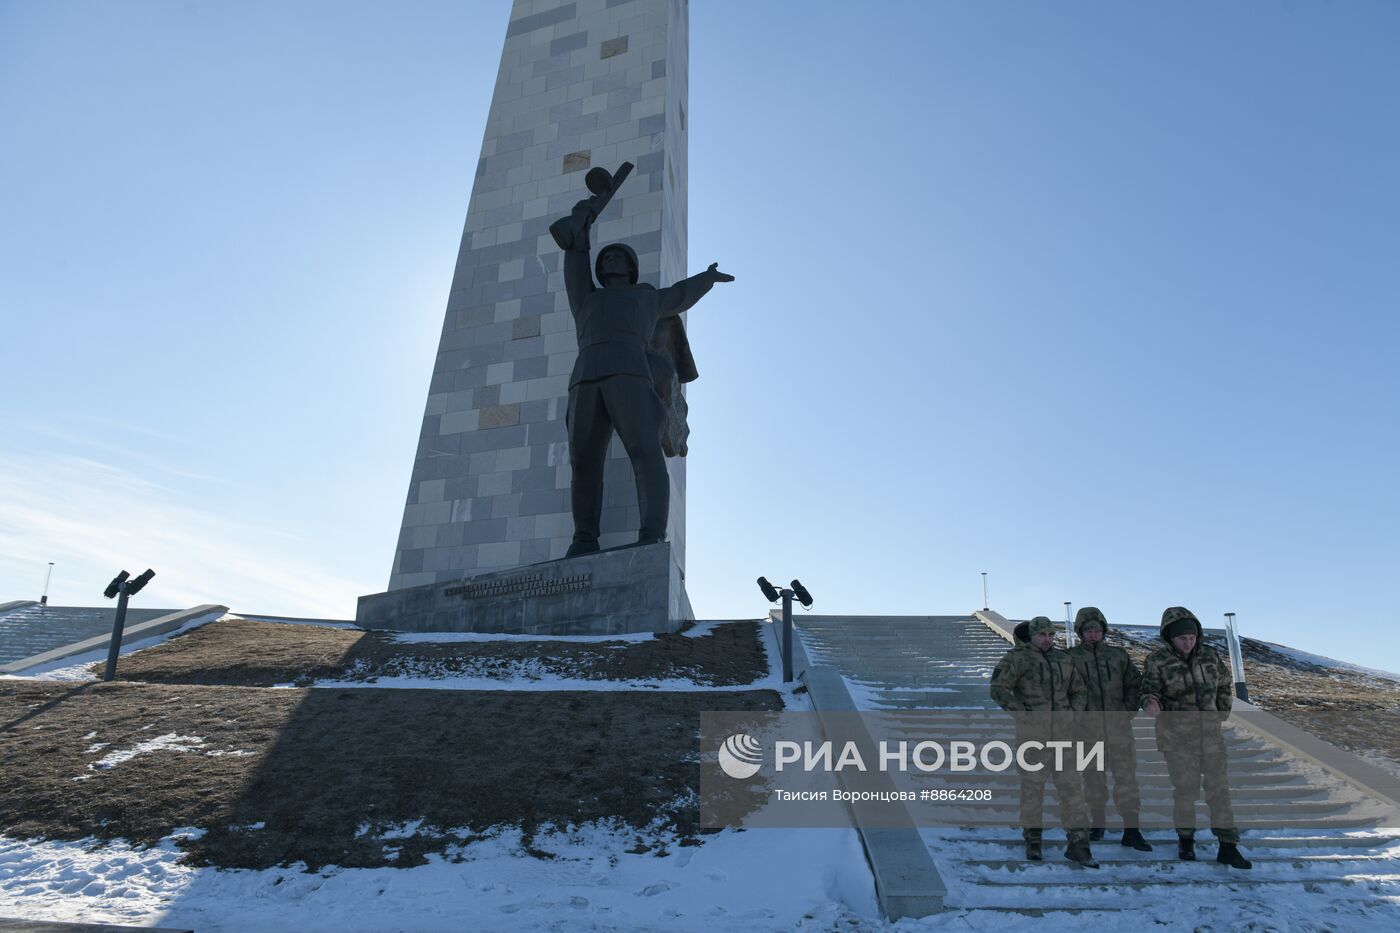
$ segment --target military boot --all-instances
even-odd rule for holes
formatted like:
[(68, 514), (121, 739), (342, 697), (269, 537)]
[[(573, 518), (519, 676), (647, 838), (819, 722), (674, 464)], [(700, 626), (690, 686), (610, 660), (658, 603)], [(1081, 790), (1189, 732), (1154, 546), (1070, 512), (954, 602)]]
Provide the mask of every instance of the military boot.
[(1196, 855), (1194, 847), (1194, 837), (1178, 836), (1178, 860), (1196, 861)]
[(1099, 869), (1099, 863), (1095, 860), (1087, 843), (1083, 842), (1071, 843), (1064, 853), (1066, 858), (1083, 868)]
[(1221, 842), (1215, 860), (1232, 868), (1246, 870), (1252, 869), (1252, 862), (1244, 857), (1236, 844)]
[(1120, 841), (1120, 845), (1132, 848), (1138, 851), (1152, 851), (1153, 847), (1146, 841), (1139, 829), (1135, 828), (1125, 828), (1122, 837)]
[(1028, 839), (1026, 842), (1026, 859), (1032, 861), (1043, 861), (1042, 846), (1042, 842), (1038, 839)]

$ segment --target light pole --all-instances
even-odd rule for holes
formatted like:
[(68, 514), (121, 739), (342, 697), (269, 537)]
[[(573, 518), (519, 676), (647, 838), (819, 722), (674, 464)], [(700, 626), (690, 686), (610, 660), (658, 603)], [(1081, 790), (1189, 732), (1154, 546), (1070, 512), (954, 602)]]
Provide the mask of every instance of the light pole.
[(48, 562), (48, 567), (44, 586), (40, 602), (40, 607), (45, 607), (47, 604), (48, 593), (54, 564), (54, 562)]
[(123, 569), (110, 583), (104, 592), (106, 598), (119, 597), (103, 681), (110, 681), (114, 678), (122, 639), (129, 597), (139, 592), (156, 575), (152, 569), (148, 569), (135, 579), (129, 579), (129, 573)]
[(1235, 612), (1230, 612), (1224, 613), (1226, 624), (1226, 637), (1236, 696), (1245, 702), (1249, 702), (1243, 663), (1242, 649), (1235, 622)]
[(784, 683), (792, 682), (794, 678), (792, 652), (793, 629), (792, 624), (792, 601), (795, 596), (804, 608), (810, 608), (813, 602), (811, 595), (797, 579), (791, 581), (790, 588), (777, 589), (764, 577), (759, 577), (757, 582), (764, 596), (771, 602), (782, 601), (782, 625), (781, 648)]
[(1072, 648), (1076, 643), (1076, 639), (1071, 620), (1071, 601), (1064, 601), (1065, 613), (1065, 618), (1066, 644), (1067, 648)]
[(984, 598), (983, 612), (989, 611), (988, 588), (988, 572), (981, 572)]

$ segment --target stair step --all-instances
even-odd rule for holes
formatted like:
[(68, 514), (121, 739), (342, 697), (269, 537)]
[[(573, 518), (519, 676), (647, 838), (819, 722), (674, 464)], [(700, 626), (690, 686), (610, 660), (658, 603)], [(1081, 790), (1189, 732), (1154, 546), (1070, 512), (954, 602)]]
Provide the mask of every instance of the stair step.
[[(1019, 858), (1025, 844), (1014, 827), (962, 828), (963, 835), (934, 836), (925, 828), (922, 836), (947, 880), (946, 907), (982, 909), (1005, 915), (1082, 917), (1080, 923), (1143, 904), (1170, 905), (1187, 885), (1210, 896), (1258, 888), (1257, 902), (1274, 899), (1282, 889), (1322, 898), (1352, 910), (1400, 903), (1400, 833), (1367, 833), (1377, 827), (1374, 813), (1362, 816), (1357, 801), (1277, 748), (1234, 726), (1225, 727), (1228, 775), (1244, 851), (1257, 864), (1254, 872), (1233, 870), (1214, 862), (1215, 841), (1205, 828), (1200, 829), (1201, 862), (1177, 863), (1171, 828), (1146, 830), (1155, 851), (1141, 854), (1118, 844), (1118, 831), (1093, 846), (1103, 870), (1086, 870), (1065, 861), (1060, 854), (1062, 830), (1047, 830), (1047, 862), (1030, 864)], [(860, 710), (890, 715), (890, 721), (867, 720), (876, 739), (940, 742), (946, 752), (949, 741), (1015, 741), (1014, 721), (989, 699), (990, 674), (1011, 645), (979, 621), (965, 617), (885, 618), (811, 617), (795, 620), (812, 662), (836, 668), (846, 680)], [(1144, 816), (1150, 825), (1170, 822), (1172, 807), (1164, 757), (1156, 747), (1156, 722), (1141, 713), (1132, 722)], [(994, 791), (1001, 810), (1014, 805), (1019, 782), (1016, 770), (953, 772), (946, 770), (927, 774), (913, 770), (895, 776), (901, 789), (972, 788)], [(911, 805), (912, 814), (941, 813), (950, 833), (960, 832), (945, 820), (982, 820), (986, 803), (929, 801)], [(1046, 823), (1056, 824), (1057, 800), (1051, 783), (1046, 796)], [(1202, 800), (1195, 807), (1198, 823), (1207, 827), (1209, 813)], [(1144, 892), (1125, 901), (1127, 891)]]
[[(1296, 763), (1288, 758), (1256, 756), (1231, 757), (1227, 764), (1227, 774), (1262, 774), (1273, 773), (1299, 775), (1291, 766)], [(1139, 777), (1148, 776), (1164, 777), (1168, 775), (1164, 758), (1159, 755), (1150, 755), (1139, 753), (1137, 773)], [(980, 768), (970, 771), (947, 771), (948, 767), (945, 748), (945, 762), (943, 768), (950, 776), (992, 774), (1001, 774), (1014, 778), (1019, 774), (1014, 764), (1000, 772), (987, 771)], [(1066, 755), (1065, 763), (1073, 765), (1073, 755)], [(910, 773), (917, 773), (911, 762)]]
[(1033, 881), (1014, 879), (961, 879), (963, 883), (979, 887), (1037, 889), (1050, 890), (1071, 886), (1089, 891), (1102, 888), (1141, 890), (1160, 887), (1189, 886), (1204, 888), (1224, 888), (1309, 885), (1342, 888), (1371, 884), (1386, 886), (1400, 885), (1400, 875), (1347, 877), (1295, 875), (1278, 878), (1255, 878), (1245, 871), (1234, 870), (1210, 861), (1196, 862), (1192, 867), (1208, 869), (1209, 875), (1193, 872), (1191, 877), (1177, 877), (1165, 876), (1148, 880), (1136, 879), (1114, 879), (1111, 874), (1105, 876), (1101, 871), (1086, 879), (1084, 872), (1094, 870), (1068, 866), (1064, 876), (1052, 881)]
[[(907, 775), (912, 779), (925, 782), (940, 782), (956, 784), (965, 780), (981, 786), (992, 785), (1004, 785), (1013, 790), (1019, 788), (1018, 777), (1014, 771), (996, 773), (980, 771), (972, 772), (934, 772), (926, 775), (910, 771)], [(1233, 792), (1247, 786), (1300, 786), (1305, 779), (1296, 772), (1281, 770), (1274, 772), (1261, 771), (1231, 775), (1230, 785)], [(1137, 776), (1140, 787), (1166, 788), (1171, 786), (1169, 778), (1165, 771), (1159, 769), (1147, 770), (1139, 769)]]
[[(1376, 874), (1400, 878), (1400, 859), (1390, 855), (1346, 855), (1332, 854), (1295, 856), (1261, 855), (1246, 851), (1247, 857), (1257, 865), (1289, 865), (1299, 868), (1318, 865), (1338, 867), (1355, 863), (1363, 866), (1374, 865), (1389, 865), (1390, 869)], [(1042, 863), (1029, 862), (1023, 859), (966, 859), (957, 861), (959, 865), (1008, 870), (1013, 872), (1043, 868), (1078, 871), (1074, 866), (1052, 860)], [(1158, 864), (1169, 858), (1175, 866), (1174, 850), (1168, 851), (1160, 845), (1151, 853), (1138, 853), (1141, 858), (1126, 858), (1106, 857), (1097, 850), (1110, 844), (1108, 840), (1092, 844), (1098, 862), (1103, 866), (1128, 866), (1139, 867)], [(1213, 854), (1205, 852), (1201, 861), (1212, 864)], [(1113, 840), (1113, 848), (1120, 850), (1125, 849)]]
[[(1343, 820), (1354, 820), (1362, 826), (1373, 821), (1375, 817), (1347, 816), (1355, 805), (1351, 803), (1310, 804), (1307, 808), (1297, 804), (1235, 804), (1233, 808), (1236, 827), (1241, 828), (1313, 828), (1321, 824), (1341, 826)], [(920, 818), (948, 822), (981, 820), (992, 824), (1005, 819), (1015, 819), (1016, 801), (1003, 801), (997, 809), (985, 804), (981, 806), (964, 802), (926, 801), (909, 803), (910, 807), (934, 811), (932, 815), (920, 812)], [(1173, 820), (1173, 806), (1168, 802), (1163, 804), (1144, 803), (1140, 812), (1148, 828), (1168, 824)], [(1048, 826), (1060, 825), (1058, 804), (1053, 800), (1046, 800), (1043, 805), (1043, 818)], [(1209, 809), (1198, 802), (1195, 811), (1197, 825), (1208, 825), (1210, 821)], [(1110, 818), (1110, 824), (1119, 822)]]
[[(1242, 838), (1241, 846), (1250, 851), (1257, 849), (1306, 849), (1331, 847), (1341, 849), (1373, 849), (1382, 848), (1400, 843), (1400, 836), (1307, 836), (1285, 837), (1252, 837), (1247, 835)], [(1020, 836), (988, 838), (946, 836), (929, 840), (931, 850), (938, 851), (931, 843), (938, 842), (961, 845), (973, 843), (1021, 849), (1024, 845), (1024, 841)], [(1154, 846), (1175, 842), (1174, 834), (1167, 833), (1168, 837), (1165, 841), (1151, 835), (1146, 836)], [(1207, 836), (1197, 835), (1198, 844), (1214, 845), (1214, 841)], [(1096, 845), (1117, 844), (1117, 839), (1110, 839)]]
[[(1237, 806), (1248, 801), (1279, 801), (1302, 804), (1339, 804), (1344, 807), (1356, 806), (1357, 800), (1332, 799), (1330, 787), (1292, 787), (1265, 786), (1261, 787), (1231, 787), (1231, 799)], [(953, 803), (1000, 804), (1014, 808), (1021, 798), (1021, 790), (1013, 784), (976, 787), (978, 791), (991, 790), (991, 800), (931, 800), (923, 803)], [(1169, 811), (1172, 806), (1172, 794), (1165, 793), (1168, 787), (1154, 786), (1149, 792), (1140, 794), (1141, 805), (1148, 810)], [(957, 790), (955, 779), (949, 787), (920, 787), (924, 790)], [(1046, 804), (1058, 799), (1058, 794), (1045, 793)]]
[[(1148, 903), (1136, 899), (1130, 907), (1110, 906), (1095, 902), (1061, 904), (1053, 907), (1031, 908), (1019, 905), (983, 901), (1003, 891), (1011, 891), (1015, 888), (979, 888), (970, 893), (982, 896), (973, 901), (962, 895), (950, 895), (944, 900), (945, 908), (956, 910), (993, 912), (998, 915), (1015, 914), (1030, 917), (1082, 917), (1088, 921), (1099, 915), (1112, 916), (1116, 922), (1119, 915), (1126, 910), (1139, 910), (1147, 906), (1168, 906), (1179, 894), (1165, 890), (1158, 892), (1168, 899), (1160, 902)], [(1348, 912), (1360, 912), (1367, 909), (1393, 909), (1397, 906), (1393, 895), (1385, 896), (1358, 897), (1359, 892), (1354, 889), (1346, 891), (1345, 908)], [(1113, 905), (1122, 904), (1120, 891), (1102, 891), (1102, 895)], [(1331, 900), (1343, 891), (1331, 890), (1306, 891)], [(1055, 891), (1057, 901), (1065, 896), (1062, 892)], [(1219, 889), (1217, 885), (1206, 885), (1208, 890)], [(1321, 929), (1345, 929), (1344, 925)], [(1092, 888), (1093, 884), (1085, 884), (1085, 890)], [(1262, 929), (1277, 929), (1272, 927), (1258, 927)]]

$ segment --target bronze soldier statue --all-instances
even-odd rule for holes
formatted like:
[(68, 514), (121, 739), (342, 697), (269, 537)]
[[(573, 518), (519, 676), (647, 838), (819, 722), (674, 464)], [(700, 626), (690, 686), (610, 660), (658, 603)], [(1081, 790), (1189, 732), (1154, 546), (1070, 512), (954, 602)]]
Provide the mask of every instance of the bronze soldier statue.
[[(672, 453), (684, 455), (683, 404), (678, 385), (697, 376), (678, 316), (692, 306), (716, 283), (734, 281), (734, 277), (718, 271), (717, 262), (701, 273), (661, 289), (639, 282), (639, 263), (635, 251), (620, 242), (601, 248), (590, 271), (590, 229), (633, 166), (625, 162), (614, 177), (600, 167), (591, 170), (584, 181), (593, 195), (578, 202), (570, 214), (551, 225), (550, 232), (564, 253), (564, 280), (578, 340), (578, 356), (571, 375), (566, 416), (572, 476), (571, 499), (575, 533), (566, 557), (598, 552), (606, 451), (614, 431), (620, 436), (633, 468), (641, 521), (636, 545), (664, 542), (669, 518), (669, 479), (663, 446), (663, 429)], [(594, 285), (593, 271), (602, 287)], [(676, 411), (683, 421), (676, 426)]]

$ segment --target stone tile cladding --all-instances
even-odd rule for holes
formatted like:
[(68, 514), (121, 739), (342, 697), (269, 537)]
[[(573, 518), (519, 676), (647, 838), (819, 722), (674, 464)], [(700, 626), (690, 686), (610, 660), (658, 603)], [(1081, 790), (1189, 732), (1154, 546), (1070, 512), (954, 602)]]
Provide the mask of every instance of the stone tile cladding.
[[(622, 239), (639, 253), (642, 280), (661, 287), (686, 276), (686, 118), (688, 51), (686, 0), (514, 0), (436, 359), (388, 588), (397, 589), (562, 557), (573, 534), (565, 415), (569, 375), (576, 355), (574, 328), (562, 282), (562, 256), (546, 228), (587, 193), (582, 178), (588, 167), (634, 162), (635, 170), (593, 231), (594, 249)], [(630, 462), (615, 438), (608, 457), (601, 544), (608, 547), (633, 540), (639, 520)], [(684, 568), (685, 528), (685, 463), (668, 459), (672, 491), (669, 538)]]

